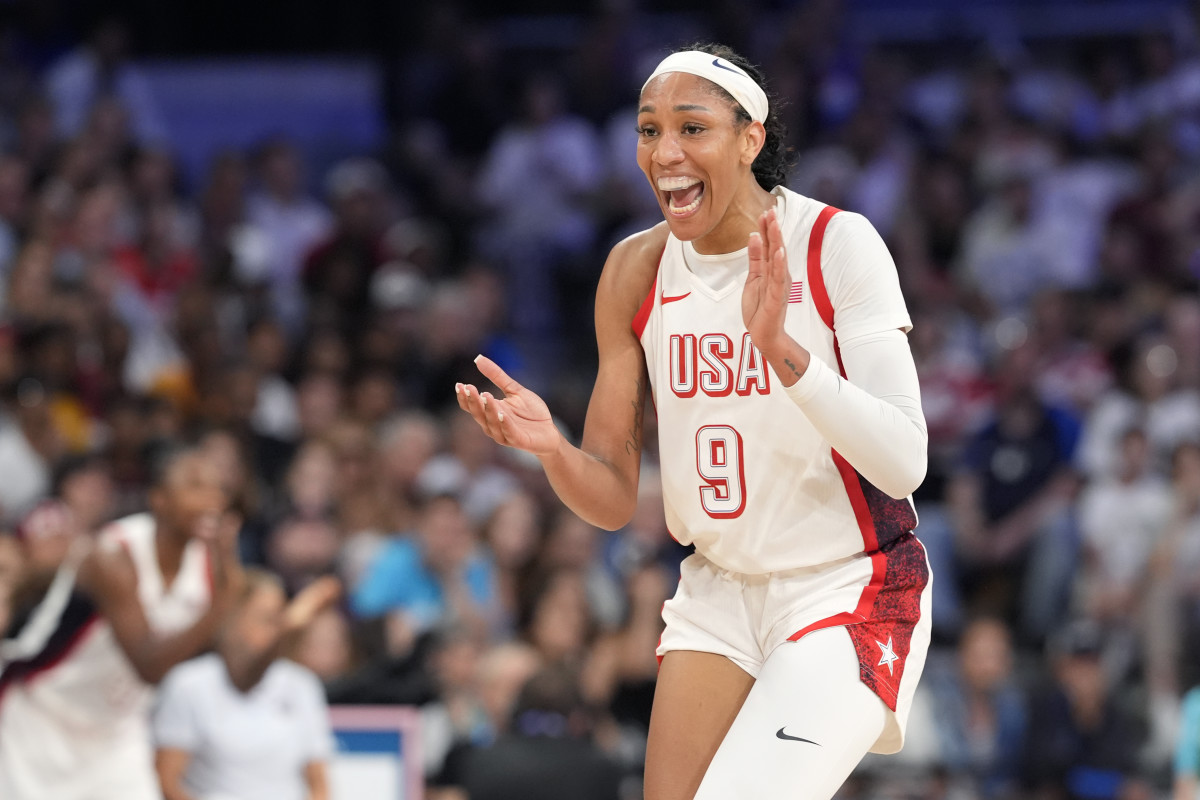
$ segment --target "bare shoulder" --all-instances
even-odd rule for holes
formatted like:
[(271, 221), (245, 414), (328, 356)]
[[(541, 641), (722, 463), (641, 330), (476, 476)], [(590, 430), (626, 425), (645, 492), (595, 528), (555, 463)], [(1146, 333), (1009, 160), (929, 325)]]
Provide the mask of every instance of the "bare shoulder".
[(667, 222), (661, 222), (653, 227), (630, 236), (613, 246), (605, 265), (597, 291), (597, 314), (601, 313), (603, 307), (631, 320), (653, 285), (669, 233)]
[(114, 592), (128, 591), (136, 587), (137, 581), (136, 569), (131, 556), (125, 548), (111, 543), (98, 543), (92, 545), (80, 566), (78, 579), (82, 588), (96, 595), (110, 596)]

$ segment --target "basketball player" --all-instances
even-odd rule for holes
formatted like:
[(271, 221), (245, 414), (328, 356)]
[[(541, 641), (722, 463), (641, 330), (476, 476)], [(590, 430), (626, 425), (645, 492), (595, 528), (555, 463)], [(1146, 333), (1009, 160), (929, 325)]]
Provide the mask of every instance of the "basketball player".
[(154, 767), (148, 716), (152, 687), (175, 665), (208, 647), (239, 591), (241, 569), (236, 556), (236, 520), (230, 518), (221, 474), (197, 450), (183, 449), (168, 453), (157, 467), (149, 498), (151, 512), (120, 519), (101, 531), (94, 542), (85, 536), (75, 541), (40, 602), (17, 619), (11, 637), (0, 642), (0, 797), (8, 800), (159, 800), (160, 794)]
[(893, 752), (901, 747), (908, 707), (924, 664), (929, 636), (929, 573), (909, 495), (925, 476), (927, 435), (906, 331), (911, 327), (892, 258), (866, 219), (783, 189), (782, 134), (756, 69), (726, 48), (708, 45), (675, 53), (660, 63), (641, 90), (636, 158), (657, 196), (667, 222), (617, 244), (604, 267), (595, 302), (600, 365), (580, 449), (557, 432), (544, 403), (483, 356), (476, 363), (504, 393), (502, 400), (469, 384), (456, 386), (458, 401), (496, 441), (537, 454), (558, 496), (584, 519), (611, 530), (627, 523), (636, 502), (645, 390), (649, 384), (657, 410), (666, 516), (673, 536), (697, 549), (684, 563), (677, 593), (664, 607), (665, 629), (648, 743), (645, 782), (646, 800), (727, 800), (731, 798), (830, 798), (866, 752)]

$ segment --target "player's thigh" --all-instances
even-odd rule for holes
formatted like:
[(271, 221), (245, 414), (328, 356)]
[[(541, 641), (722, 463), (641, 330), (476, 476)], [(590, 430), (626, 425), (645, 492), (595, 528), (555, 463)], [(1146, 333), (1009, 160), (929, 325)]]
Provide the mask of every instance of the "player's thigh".
[(754, 684), (755, 679), (723, 655), (676, 649), (665, 654), (658, 675), (648, 736), (645, 775), (645, 800), (692, 800), (708, 765)]
[(846, 629), (839, 627), (817, 631), (796, 642), (781, 645), (767, 658), (755, 684), (709, 766), (695, 800), (728, 800), (732, 798), (795, 798), (799, 800), (829, 800), (882, 733), (890, 710), (860, 679), (858, 657)]

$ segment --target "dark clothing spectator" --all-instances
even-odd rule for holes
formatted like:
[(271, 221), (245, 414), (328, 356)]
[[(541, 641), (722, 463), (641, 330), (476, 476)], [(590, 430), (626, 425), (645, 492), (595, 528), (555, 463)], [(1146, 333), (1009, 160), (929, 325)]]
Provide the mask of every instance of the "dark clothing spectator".
[(565, 797), (574, 800), (619, 800), (620, 769), (593, 745), (584, 740), (513, 736), (502, 738), (490, 747), (472, 751), (465, 759), (462, 782), (472, 800), (560, 800)]

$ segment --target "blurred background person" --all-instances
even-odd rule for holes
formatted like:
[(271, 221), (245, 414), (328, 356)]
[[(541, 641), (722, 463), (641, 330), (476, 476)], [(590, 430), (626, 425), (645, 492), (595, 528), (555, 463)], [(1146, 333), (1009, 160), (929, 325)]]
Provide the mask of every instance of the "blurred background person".
[(583, 800), (619, 800), (620, 773), (616, 765), (588, 740), (592, 723), (589, 712), (578, 693), (576, 678), (566, 667), (541, 670), (528, 680), (517, 699), (513, 712), (510, 733), (500, 738), (490, 747), (473, 751), (467, 757), (462, 769), (462, 784), (470, 800), (539, 800), (566, 796)]
[(149, 735), (149, 710), (155, 684), (175, 665), (208, 647), (241, 589), (241, 566), (236, 554), (237, 520), (227, 516), (227, 497), (215, 468), (195, 449), (178, 448), (161, 455), (152, 484), (151, 512), (123, 518), (107, 526), (95, 539), (62, 539), (65, 551), (43, 595), (31, 599), (33, 606), (14, 608), (14, 623), (0, 646), (0, 685), (5, 701), (0, 713), (0, 793), (6, 798), (158, 798)]
[(310, 624), (339, 595), (340, 585), (330, 577), (314, 582), (288, 602), (281, 580), (270, 573), (254, 568), (246, 571), (244, 587), (217, 639), (215, 651), (175, 667), (163, 682), (153, 715), (156, 769), (165, 800), (202, 800), (220, 798), (236, 800), (329, 800), (328, 761), (332, 751), (332, 734), (322, 685), (312, 671), (279, 656), (300, 638)]

